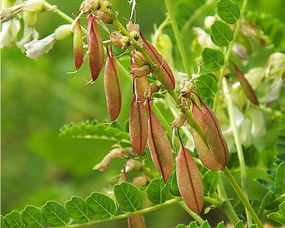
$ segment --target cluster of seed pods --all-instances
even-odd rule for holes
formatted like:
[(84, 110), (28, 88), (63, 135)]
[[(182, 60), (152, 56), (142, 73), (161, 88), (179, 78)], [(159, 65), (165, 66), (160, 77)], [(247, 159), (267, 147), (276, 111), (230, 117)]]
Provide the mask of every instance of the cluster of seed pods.
[[(130, 67), (133, 83), (133, 96), (130, 107), (129, 124), (130, 141), (132, 146), (138, 157), (142, 155), (147, 145), (150, 151), (151, 157), (157, 170), (159, 171), (165, 183), (166, 183), (172, 173), (174, 162), (171, 144), (161, 124), (152, 111), (152, 93), (159, 91), (159, 85), (149, 84), (147, 77), (151, 72), (157, 78), (161, 85), (171, 90), (175, 90), (175, 78), (169, 65), (152, 44), (149, 43), (143, 36), (138, 25), (128, 22), (126, 29), (129, 33), (141, 46), (139, 51), (129, 38), (116, 31), (110, 31), (110, 41), (106, 45), (106, 58), (104, 74), (104, 83), (107, 105), (111, 121), (116, 120), (120, 113), (121, 109), (121, 94), (118, 69), (117, 63), (112, 51), (112, 45), (120, 46), (123, 49), (132, 48), (130, 56)], [(220, 128), (218, 121), (212, 111), (205, 105), (200, 97), (191, 91), (187, 99), (193, 105), (185, 108), (190, 110), (195, 121), (205, 136), (206, 141), (192, 128), (193, 137), (197, 151), (202, 162), (208, 169), (215, 170), (222, 170), (226, 165), (228, 157), (228, 149)], [(98, 2), (93, 0), (88, 2), (81, 6), (81, 10), (74, 25), (74, 53), (76, 69), (79, 69), (84, 60), (83, 38), (83, 34), (79, 19), (83, 13), (88, 13), (88, 27), (87, 31), (88, 51), (88, 62), (93, 82), (97, 79), (104, 66), (104, 51), (103, 44), (98, 25), (99, 20), (105, 23), (112, 23), (112, 18), (107, 16), (105, 11), (100, 11), (100, 6)], [(191, 155), (189, 150), (184, 147), (179, 135), (180, 143), (180, 150), (177, 157), (176, 167), (178, 186), (181, 194), (187, 206), (196, 213), (200, 212), (203, 206), (203, 198), (204, 200), (202, 181), (199, 169)], [(155, 64), (159, 69), (159, 74), (152, 68)], [(149, 64), (145, 57), (146, 53), (152, 64)], [(106, 0), (105, 3), (110, 7), (110, 5)], [(133, 218), (134, 221), (141, 218)], [(142, 48), (145, 52), (141, 52)], [(132, 222), (130, 218), (128, 222)]]

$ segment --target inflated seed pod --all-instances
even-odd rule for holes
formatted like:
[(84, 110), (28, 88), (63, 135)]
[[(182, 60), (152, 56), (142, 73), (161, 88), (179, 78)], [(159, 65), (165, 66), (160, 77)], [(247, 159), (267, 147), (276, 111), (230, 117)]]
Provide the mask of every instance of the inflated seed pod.
[(136, 215), (132, 216), (129, 216), (128, 219), (128, 228), (145, 228), (146, 226), (145, 224), (143, 215)]
[(77, 70), (80, 68), (84, 60), (84, 53), (83, 44), (82, 31), (81, 27), (80, 22), (81, 21), (77, 20), (74, 27), (73, 34), (74, 32), (73, 39), (73, 48), (74, 56), (75, 66)]
[(104, 79), (104, 83), (106, 98), (107, 106), (110, 116), (111, 121), (112, 121), (116, 120), (120, 113), (121, 109), (121, 104), (122, 102), (120, 85), (119, 80), (119, 76), (117, 64), (115, 57), (113, 56), (112, 49), (107, 48), (107, 57), (105, 66)]
[(98, 77), (103, 67), (104, 61), (104, 56), (103, 45), (101, 35), (98, 27), (93, 15), (90, 13), (88, 16), (88, 59), (90, 71), (92, 76), (92, 80), (95, 81)]

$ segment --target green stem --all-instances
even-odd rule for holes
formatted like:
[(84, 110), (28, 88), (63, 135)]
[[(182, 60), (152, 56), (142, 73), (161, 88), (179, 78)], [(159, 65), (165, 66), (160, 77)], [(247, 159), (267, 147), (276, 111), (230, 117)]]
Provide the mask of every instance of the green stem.
[(227, 167), (223, 170), (223, 172), (238, 196), (242, 202), (245, 207), (248, 211), (251, 216), (256, 223), (259, 228), (263, 228), (263, 225), (256, 213), (250, 204), (247, 198), (247, 197), (239, 186), (236, 181)]
[(228, 64), (231, 54), (233, 45), (237, 39), (240, 29), (243, 17), (243, 15), (244, 15), (248, 0), (244, 0), (243, 3), (241, 10), (240, 17), (240, 19), (238, 20), (235, 28), (232, 42), (229, 45), (227, 51), (225, 55), (224, 66), (221, 68), (218, 80), (218, 89), (214, 100), (213, 111), (216, 112), (217, 110), (218, 100), (219, 96), (219, 92), (221, 88), (222, 84), (222, 80), (224, 76), (226, 68)]
[(219, 185), (218, 183), (218, 188), (219, 196), (220, 194), (223, 198), (224, 202), (221, 208), (227, 216), (233, 225), (237, 223), (239, 220), (239, 218), (234, 209), (228, 198), (227, 194), (224, 188), (223, 179), (222, 181), (222, 176), (220, 176)]
[(152, 37), (152, 42), (155, 44), (157, 41), (159, 36), (164, 28), (169, 24), (170, 24), (169, 15), (165, 18), (165, 19), (159, 26), (156, 30), (155, 28), (155, 32), (153, 36)]
[[(246, 196), (247, 189), (247, 185), (246, 187), (247, 182), (246, 171), (246, 167), (243, 152), (242, 146), (240, 140), (239, 134), (234, 115), (234, 110), (232, 101), (228, 86), (226, 79), (223, 79), (223, 91), (225, 96), (225, 100), (227, 105), (228, 112), (230, 119), (230, 123), (233, 130), (233, 134), (238, 156), (240, 166), (241, 180), (241, 186)], [(249, 225), (252, 222), (249, 214), (247, 210), (246, 211), (247, 218)]]
[(172, 3), (171, 4), (171, 0), (164, 0), (169, 14), (173, 30), (176, 40), (178, 47), (183, 63), (185, 69), (189, 78), (193, 77), (192, 76), (190, 65), (188, 62), (187, 56), (185, 50), (185, 48), (183, 44), (181, 35), (175, 18), (175, 15)]
[(44, 4), (45, 8), (53, 12), (64, 19), (65, 20), (71, 24), (72, 24), (74, 20), (66, 14), (57, 8), (57, 6), (52, 5), (47, 2), (44, 2)]
[(193, 219), (197, 221), (199, 225), (202, 225), (205, 221), (197, 214), (188, 208), (184, 202), (180, 201), (178, 204), (190, 215)]
[(188, 20), (183, 26), (181, 32), (182, 38), (187, 34), (188, 30), (195, 20), (197, 20), (203, 12), (213, 4), (216, 0), (207, 0), (205, 3), (196, 10), (195, 11)]

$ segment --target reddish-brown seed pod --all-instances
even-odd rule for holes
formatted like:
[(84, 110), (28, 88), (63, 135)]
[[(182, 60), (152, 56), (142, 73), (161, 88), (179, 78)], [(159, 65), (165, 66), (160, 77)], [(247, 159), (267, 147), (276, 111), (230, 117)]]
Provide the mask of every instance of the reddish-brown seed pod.
[(104, 75), (104, 83), (106, 98), (107, 105), (110, 116), (111, 121), (112, 121), (116, 120), (121, 110), (121, 99), (122, 101), (121, 95), (121, 91), (120, 87), (118, 69), (116, 60), (113, 55), (111, 47), (109, 50), (107, 47), (107, 56)]
[(145, 39), (141, 33), (141, 35), (142, 41), (144, 46), (147, 53), (154, 63), (160, 67), (161, 71), (162, 81), (163, 79), (162, 83), (167, 83), (168, 86), (173, 89), (175, 88), (175, 80), (174, 76), (170, 67), (163, 57), (159, 54), (155, 47), (147, 41)]
[(147, 112), (142, 102), (139, 100), (134, 96), (131, 102), (129, 120), (129, 128), (131, 145), (136, 152), (139, 157), (143, 152), (145, 148), (147, 143), (148, 131), (148, 117)]
[(145, 224), (143, 215), (136, 215), (132, 216), (129, 216), (128, 219), (128, 228), (144, 228), (146, 227)]
[[(143, 103), (145, 100), (145, 95), (149, 90), (149, 86), (148, 81), (146, 77), (137, 77), (137, 76), (134, 71), (132, 71), (132, 75), (134, 84), (134, 91), (135, 95), (138, 99), (140, 101)], [(139, 65), (135, 62), (133, 58), (131, 58), (131, 70), (139, 68)]]
[(195, 144), (199, 157), (202, 162), (208, 169), (215, 170), (222, 170), (225, 168), (228, 158), (228, 148), (225, 140), (223, 136), (217, 119), (213, 113), (203, 102), (199, 97), (200, 101), (201, 107), (200, 109), (197, 104), (193, 100), (192, 109), (193, 116), (204, 133), (207, 141), (207, 146), (205, 143), (193, 128), (193, 136)]
[(75, 24), (74, 27), (73, 46), (74, 54), (75, 66), (77, 70), (80, 68), (83, 62), (84, 58), (83, 41), (82, 35), (82, 31), (79, 19), (78, 19)]
[(176, 166), (177, 182), (180, 193), (182, 197), (188, 208), (189, 208), (197, 214), (201, 212), (203, 206), (204, 196), (202, 180), (199, 169), (195, 162), (190, 153), (183, 145), (180, 140), (180, 150), (177, 157)]
[(166, 135), (165, 131), (158, 120), (152, 112), (151, 110), (150, 101), (148, 100), (149, 119), (148, 123), (148, 138), (147, 143), (150, 150), (151, 156), (153, 161), (156, 168), (161, 174), (165, 183), (170, 176), (173, 168), (173, 162), (172, 149), (168, 139)]
[(259, 102), (253, 89), (244, 75), (240, 70), (237, 65), (233, 63), (236, 73), (237, 78), (240, 83), (241, 86), (248, 99), (254, 104), (257, 105), (259, 105)]
[(95, 81), (98, 77), (103, 67), (104, 61), (104, 56), (103, 45), (101, 35), (98, 27), (93, 15), (90, 13), (88, 16), (88, 58), (89, 66), (93, 81)]

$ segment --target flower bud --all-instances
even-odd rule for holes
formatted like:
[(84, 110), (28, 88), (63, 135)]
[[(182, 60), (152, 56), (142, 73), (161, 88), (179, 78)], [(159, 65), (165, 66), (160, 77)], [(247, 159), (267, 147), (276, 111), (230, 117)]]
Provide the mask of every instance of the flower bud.
[(199, 98), (201, 107), (200, 109), (194, 100), (192, 100), (192, 111), (193, 117), (196, 121), (201, 130), (204, 132), (207, 143), (207, 145), (194, 129), (192, 129), (193, 137), (195, 144), (199, 157), (202, 162), (208, 169), (215, 170), (222, 170), (225, 168), (228, 158), (228, 148), (225, 140), (223, 136), (217, 119), (213, 113), (203, 102), (201, 98)]
[(62, 40), (67, 38), (72, 35), (72, 31), (71, 24), (65, 24), (67, 25), (62, 25), (58, 27), (55, 31), (55, 39), (58, 40)]
[(77, 20), (74, 26), (73, 33), (74, 33), (73, 40), (73, 48), (74, 54), (75, 66), (77, 70), (80, 68), (84, 60), (84, 56), (83, 41), (83, 37), (81, 25), (79, 20)]
[(132, 182), (133, 185), (135, 186), (142, 187), (147, 186), (148, 182), (148, 180), (146, 176), (137, 176), (139, 177), (135, 177)]
[(102, 40), (96, 21), (94, 20), (94, 16), (90, 13), (88, 16), (88, 58), (89, 66), (91, 73), (93, 81), (95, 81), (98, 77), (103, 67), (104, 61), (104, 53)]
[(175, 79), (170, 67), (169, 66), (167, 62), (164, 59), (158, 52), (152, 44), (151, 44), (147, 41), (145, 39), (141, 34), (142, 41), (146, 51), (149, 56), (152, 60), (160, 69), (161, 75), (162, 76), (157, 79), (164, 85), (164, 87), (166, 83), (171, 89), (174, 89), (175, 87)]
[(126, 172), (133, 171), (131, 170), (137, 171), (141, 170), (142, 166), (140, 162), (136, 160), (132, 159), (129, 159), (126, 164)]
[(40, 12), (44, 10), (44, 0), (29, 0), (25, 2), (24, 9), (23, 9), (24, 11), (33, 12)]
[(113, 55), (111, 47), (110, 50), (107, 47), (107, 58), (105, 67), (104, 80), (105, 91), (108, 110), (110, 115), (111, 121), (112, 121), (116, 120), (121, 110), (121, 91), (120, 87), (118, 70), (117, 63)]

